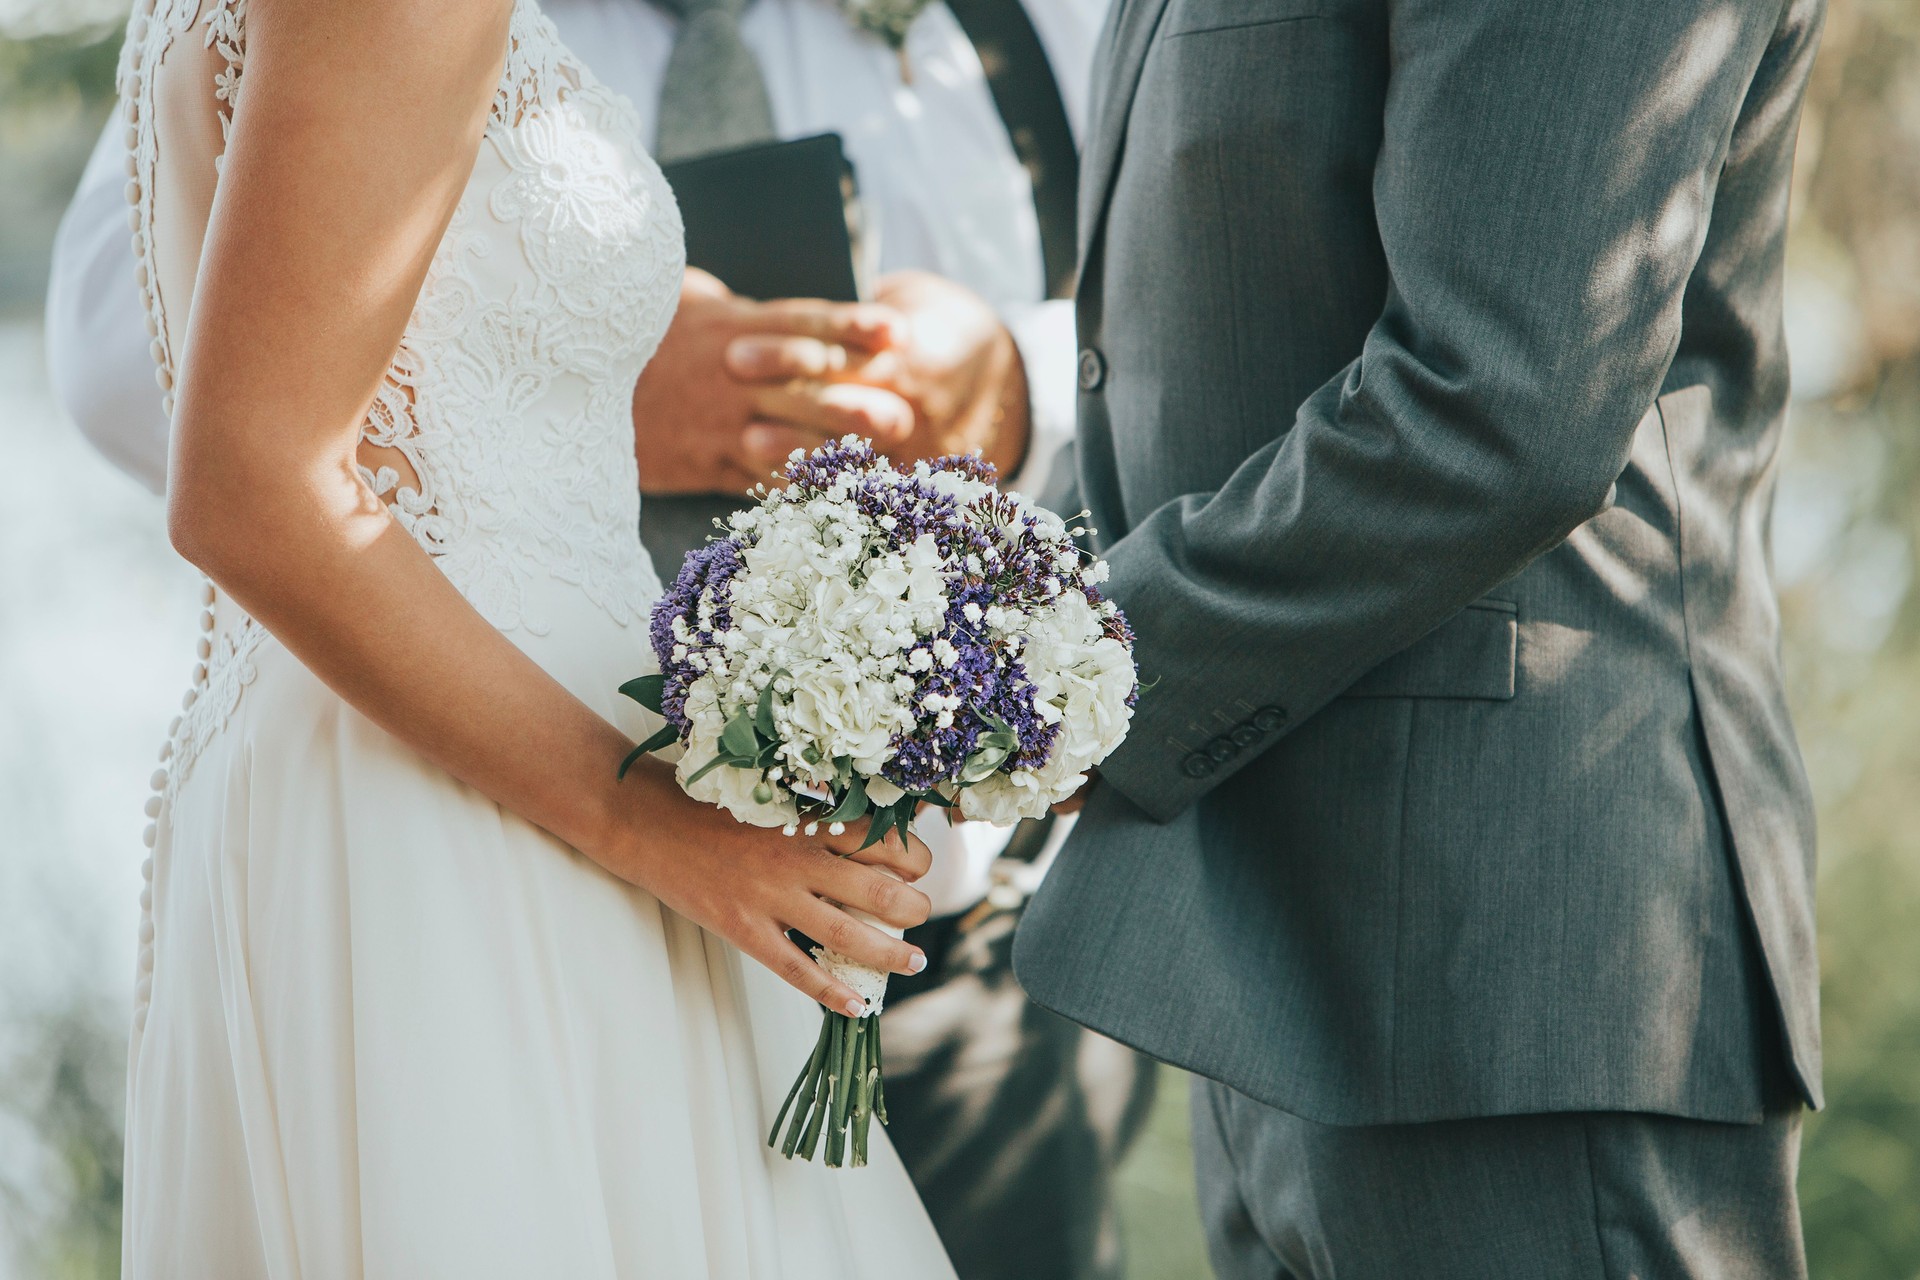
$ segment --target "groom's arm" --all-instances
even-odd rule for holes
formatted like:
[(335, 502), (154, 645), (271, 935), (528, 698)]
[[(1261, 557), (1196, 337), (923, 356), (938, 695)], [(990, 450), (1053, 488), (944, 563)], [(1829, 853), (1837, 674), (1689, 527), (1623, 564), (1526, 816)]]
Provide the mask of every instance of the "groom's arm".
[[(1291, 432), (1245, 461), (1217, 493), (1188, 495), (1157, 510), (1111, 549), (1112, 594), (1131, 615), (1143, 677), (1159, 681), (1142, 697), (1129, 741), (1101, 767), (1102, 778), (1160, 821), (1173, 817), (1258, 754), (1245, 750), (1208, 773), (1188, 764), (1197, 725), (1276, 706), (1294, 727), (1370, 669), (1525, 567), (1603, 509), (1680, 342), (1682, 293), (1701, 250), (1727, 146), (1751, 82), (1804, 64), (1774, 46), (1781, 5), (1699, 0), (1544, 5), (1537, 0), (1408, 0), (1390, 4), (1392, 62), (1374, 197), (1391, 290), (1359, 358), (1297, 408)], [(1797, 119), (1795, 87), (1748, 130), (1775, 139)], [(1812, 42), (1817, 17), (1794, 37)]]

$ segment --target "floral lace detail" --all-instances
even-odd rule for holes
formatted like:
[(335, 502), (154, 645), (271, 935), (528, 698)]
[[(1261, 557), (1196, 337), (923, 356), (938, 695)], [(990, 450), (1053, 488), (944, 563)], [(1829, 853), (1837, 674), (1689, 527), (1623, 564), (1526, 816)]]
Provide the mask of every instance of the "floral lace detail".
[(205, 34), (204, 45), (218, 54), (225, 66), (215, 73), (214, 98), (219, 105), (216, 110), (221, 129), (222, 153), (214, 159), (217, 167), (224, 158), (224, 150), (230, 138), (234, 112), (237, 106), (245, 59), (243, 36), (246, 0), (212, 0), (204, 15)]
[[(523, 1), (512, 14), (509, 50), (476, 175), (446, 231), (363, 439), (402, 454), (413, 472), (412, 484), (394, 467), (363, 468), (362, 477), (476, 608), (498, 627), (543, 633), (548, 623), (527, 607), (528, 586), (541, 577), (572, 584), (623, 624), (636, 621), (660, 589), (638, 545), (638, 479), (631, 448), (629, 389), (671, 320), (684, 258), (679, 212), (657, 168), (639, 152), (632, 106), (590, 77), (539, 11)], [(518, 262), (502, 263), (501, 227), (513, 228)]]
[(212, 650), (205, 662), (205, 680), (191, 691), (174, 736), (173, 764), (167, 795), (168, 799), (190, 772), (192, 764), (237, 710), (243, 691), (258, 675), (251, 657), (267, 634), (263, 626), (247, 618), (241, 625), (208, 640)]

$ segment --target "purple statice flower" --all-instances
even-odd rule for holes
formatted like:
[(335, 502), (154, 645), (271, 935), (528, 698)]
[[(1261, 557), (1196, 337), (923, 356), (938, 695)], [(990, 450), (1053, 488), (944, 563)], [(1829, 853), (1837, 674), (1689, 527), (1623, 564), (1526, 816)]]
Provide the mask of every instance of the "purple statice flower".
[[(683, 642), (676, 638), (673, 622), (681, 618), (692, 635), (686, 642), (687, 657), (716, 645), (716, 635), (730, 629), (732, 622), (728, 584), (742, 567), (740, 541), (726, 536), (689, 552), (672, 586), (656, 602), (650, 618), (650, 640), (662, 673), (666, 676), (661, 708), (665, 718), (683, 733), (689, 726), (684, 707), (688, 686), (700, 673), (685, 657), (676, 658), (675, 651)], [(701, 624), (699, 604), (704, 597), (713, 603), (709, 622)]]
[[(1034, 689), (1025, 668), (1002, 641), (992, 642), (986, 620), (989, 608), (1042, 607), (1065, 586), (1048, 587), (1049, 578), (1058, 581), (1059, 548), (1041, 537), (1035, 520), (1002, 494), (985, 495), (962, 514), (949, 498), (916, 482), (875, 492), (872, 501), (884, 505), (891, 499), (910, 503), (931, 523), (947, 566), (949, 609), (940, 635), (959, 655), (951, 667), (934, 667), (917, 683), (913, 696), (917, 705), (928, 694), (955, 695), (963, 709), (944, 729), (931, 716), (893, 740), (894, 762), (885, 776), (906, 790), (925, 790), (938, 783), (955, 780), (982, 732), (995, 721), (1011, 729), (1020, 744), (1006, 768), (1036, 768), (1048, 759), (1061, 727), (1044, 719), (1034, 709)], [(960, 458), (952, 468), (978, 479), (989, 479), (993, 470), (976, 458)], [(919, 524), (908, 531), (917, 537)]]
[(912, 479), (891, 484), (875, 477), (862, 482), (850, 496), (859, 513), (885, 531), (893, 548), (898, 549), (913, 544), (921, 535), (932, 534), (938, 542), (943, 535), (950, 536), (951, 523), (959, 509), (951, 498), (936, 492), (922, 481)]
[(791, 484), (803, 490), (827, 490), (842, 473), (870, 474), (884, 465), (868, 440), (844, 437), (819, 446), (810, 453), (790, 459), (784, 469), (784, 475)]
[(1010, 769), (1034, 769), (1040, 767), (1049, 757), (1061, 730), (1060, 723), (1050, 723), (1040, 717), (1034, 707), (1034, 690), (1025, 666), (1016, 659), (1009, 664), (988, 704), (995, 715), (1012, 729), (1021, 745), (1011, 757), (1006, 767)]
[(919, 792), (956, 779), (988, 723), (977, 711), (988, 704), (1000, 681), (992, 648), (957, 631), (953, 621), (961, 615), (958, 606), (949, 612), (946, 628), (940, 637), (955, 647), (956, 657), (951, 667), (936, 663), (917, 685), (912, 696), (917, 706), (929, 694), (951, 697), (960, 704), (949, 725), (942, 727), (935, 716), (924, 716), (913, 731), (896, 735), (891, 743), (894, 756), (882, 775), (904, 790)]
[(998, 471), (994, 465), (985, 461), (978, 453), (943, 455), (928, 462), (929, 470), (951, 472), (990, 485), (997, 483)]

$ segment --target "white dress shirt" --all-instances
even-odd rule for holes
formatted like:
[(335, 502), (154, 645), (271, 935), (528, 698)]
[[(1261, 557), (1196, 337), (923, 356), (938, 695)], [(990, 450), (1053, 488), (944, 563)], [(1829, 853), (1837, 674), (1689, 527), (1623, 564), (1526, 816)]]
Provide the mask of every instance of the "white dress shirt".
[[(848, 21), (832, 0), (751, 0), (741, 19), (743, 38), (762, 66), (778, 131), (786, 138), (838, 131), (856, 171), (870, 234), (878, 235), (878, 270), (927, 269), (973, 289), (998, 310), (1021, 350), (1030, 386), (1032, 431), (1027, 464), (1008, 484), (1032, 495), (1042, 491), (1053, 455), (1072, 434), (1075, 396), (1075, 337), (1071, 302), (1046, 300), (1039, 232), (1028, 176), (1016, 157), (972, 44), (944, 4), (934, 3), (913, 24), (902, 56)], [(161, 411), (125, 220), (125, 143), (116, 117), (99, 141), (56, 238), (47, 301), (47, 343), (55, 394), (95, 447), (158, 493), (164, 490), (169, 426)], [(547, 0), (545, 8), (566, 41), (604, 83), (633, 99), (649, 140), (656, 128), (659, 89), (678, 21), (645, 0)], [(1092, 50), (1108, 0), (1026, 0), (1027, 10), (1050, 60), (1076, 139), (1083, 135)], [(941, 912), (965, 909), (985, 893), (990, 863), (1005, 835), (977, 824), (922, 823), (936, 851), (935, 870), (923, 883)]]

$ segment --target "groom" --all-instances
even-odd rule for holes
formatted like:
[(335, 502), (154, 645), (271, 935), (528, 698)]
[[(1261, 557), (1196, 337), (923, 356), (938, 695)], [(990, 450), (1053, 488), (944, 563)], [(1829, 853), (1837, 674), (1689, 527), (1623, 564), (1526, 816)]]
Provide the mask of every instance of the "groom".
[(1089, 508), (1148, 681), (1128, 743), (1100, 769), (1078, 829), (1021, 927), (1015, 963), (1037, 1001), (1204, 1076), (1193, 1101), (1196, 1156), (1213, 1263), (1226, 1278), (1804, 1276), (1793, 1181), (1800, 1109), (1820, 1100), (1810, 803), (1782, 687), (1766, 528), (1788, 385), (1781, 316), (1782, 251), (1797, 117), (1822, 15), (1822, 0), (1122, 0), (1105, 33), (1083, 186), (1077, 485), (1055, 509)]

